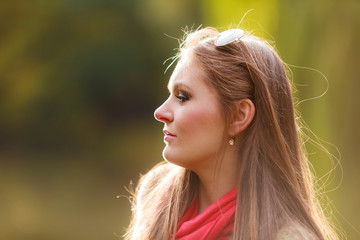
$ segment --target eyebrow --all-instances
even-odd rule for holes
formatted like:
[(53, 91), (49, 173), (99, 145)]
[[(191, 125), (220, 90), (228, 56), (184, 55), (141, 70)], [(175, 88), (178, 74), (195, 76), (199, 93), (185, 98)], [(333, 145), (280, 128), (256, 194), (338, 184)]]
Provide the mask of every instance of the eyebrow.
[[(177, 91), (177, 90), (182, 88), (182, 89), (186, 90), (190, 90), (190, 88), (187, 84), (183, 83), (179, 82), (181, 83), (176, 83), (173, 85), (173, 89), (172, 89), (173, 91)], [(169, 91), (171, 91), (171, 88), (170, 84), (168, 84), (168, 87), (167, 85)]]

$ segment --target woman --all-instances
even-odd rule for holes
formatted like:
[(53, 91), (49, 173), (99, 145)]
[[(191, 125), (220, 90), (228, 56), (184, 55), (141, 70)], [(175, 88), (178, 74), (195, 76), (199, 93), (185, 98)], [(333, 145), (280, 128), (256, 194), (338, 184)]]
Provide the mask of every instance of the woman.
[(309, 167), (299, 137), (292, 99), (291, 87), (283, 63), (272, 47), (265, 42), (238, 29), (229, 30), (220, 34), (215, 29), (205, 28), (189, 34), (181, 45), (178, 57), (179, 61), (171, 77), (168, 86), (171, 95), (155, 112), (155, 118), (164, 124), (165, 146), (163, 156), (167, 162), (155, 167), (140, 180), (133, 206), (133, 217), (126, 239), (248, 239), (254, 240), (285, 239), (337, 239), (335, 234), (328, 225), (315, 197)]

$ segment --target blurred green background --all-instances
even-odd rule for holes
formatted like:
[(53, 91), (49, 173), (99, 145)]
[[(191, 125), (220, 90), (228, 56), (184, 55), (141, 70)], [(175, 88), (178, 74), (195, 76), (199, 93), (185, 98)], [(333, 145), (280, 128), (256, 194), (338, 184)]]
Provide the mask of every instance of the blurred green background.
[[(360, 106), (360, 56), (360, 0), (253, 0), (219, 0), (85, 0), (19, 1), (1, 0), (0, 5), (0, 239), (23, 240), (70, 240), (85, 239), (89, 240), (120, 239), (129, 221), (130, 207), (125, 187), (161, 160), (162, 142), (162, 125), (153, 119), (153, 111), (167, 96), (166, 83), (172, 71), (165, 74), (164, 60), (173, 55), (178, 42), (164, 35), (182, 37), (181, 27), (215, 26), (223, 30), (230, 24), (238, 24), (246, 11), (253, 9), (244, 20), (242, 26), (269, 40), (274, 40), (283, 60), (290, 64), (318, 69), (328, 77), (329, 90), (324, 97), (296, 104), (303, 118), (316, 135), (331, 144), (323, 143), (335, 157), (335, 164), (319, 149), (309, 145), (310, 158), (318, 176), (326, 179), (330, 170), (330, 177), (325, 188), (331, 204), (325, 206), (346, 239), (360, 239), (360, 187)], [(327, 81), (319, 72), (291, 66), (297, 87), (296, 98), (299, 102), (319, 96), (327, 89)], [(341, 165), (331, 171), (339, 158)]]

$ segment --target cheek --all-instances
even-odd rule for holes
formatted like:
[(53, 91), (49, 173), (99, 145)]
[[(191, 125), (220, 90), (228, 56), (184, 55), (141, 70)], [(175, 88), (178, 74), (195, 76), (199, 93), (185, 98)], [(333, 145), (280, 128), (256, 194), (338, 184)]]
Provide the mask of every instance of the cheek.
[(204, 122), (204, 114), (200, 111), (194, 110), (190, 110), (181, 115), (181, 117), (179, 120), (179, 124), (182, 129), (183, 130), (187, 130), (185, 129), (196, 127), (199, 123), (200, 122)]
[(214, 131), (214, 128), (218, 129), (222, 131), (224, 126), (221, 115), (213, 108), (208, 109), (200, 108), (190, 109), (185, 113), (181, 114), (181, 117), (178, 122), (178, 126), (180, 131), (195, 135), (198, 134), (204, 134), (203, 132)]
[(189, 128), (195, 128), (202, 123), (205, 122), (205, 115), (202, 110), (196, 109), (190, 109), (180, 115), (181, 116), (178, 120), (179, 126), (183, 132), (189, 130)]

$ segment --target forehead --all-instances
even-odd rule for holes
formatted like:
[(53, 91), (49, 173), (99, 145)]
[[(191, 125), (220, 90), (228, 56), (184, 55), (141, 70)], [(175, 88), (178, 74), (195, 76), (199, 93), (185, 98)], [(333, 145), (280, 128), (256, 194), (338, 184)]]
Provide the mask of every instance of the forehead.
[(207, 76), (203, 70), (200, 65), (194, 58), (191, 53), (187, 52), (186, 53), (182, 55), (173, 72), (171, 76), (168, 84), (168, 88), (170, 89), (175, 85), (183, 85), (181, 84), (190, 85), (188, 84), (195, 85), (199, 85), (206, 84), (207, 86), (208, 87), (213, 88), (208, 84), (207, 77)]

